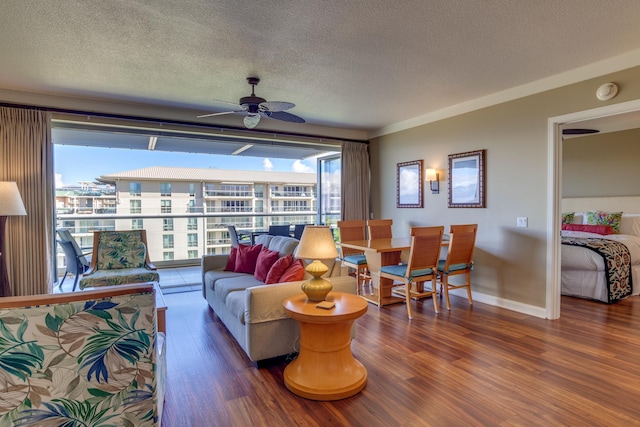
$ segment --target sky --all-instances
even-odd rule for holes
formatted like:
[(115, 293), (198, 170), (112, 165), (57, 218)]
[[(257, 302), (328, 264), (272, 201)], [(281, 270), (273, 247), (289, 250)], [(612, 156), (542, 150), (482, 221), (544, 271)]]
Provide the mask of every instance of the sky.
[(56, 188), (66, 185), (72, 185), (82, 181), (93, 182), (98, 176), (154, 166), (164, 166), (261, 171), (298, 172), (316, 172), (317, 168), (316, 158), (301, 160), (281, 159), (184, 153), (108, 148), (87, 147), (55, 144), (54, 149), (54, 161), (56, 177)]

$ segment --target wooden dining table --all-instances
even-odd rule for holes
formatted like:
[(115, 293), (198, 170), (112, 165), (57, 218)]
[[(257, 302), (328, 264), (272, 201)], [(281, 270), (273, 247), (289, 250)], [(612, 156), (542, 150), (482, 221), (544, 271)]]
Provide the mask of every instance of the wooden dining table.
[[(388, 265), (398, 265), (401, 261), (401, 255), (402, 251), (410, 250), (411, 246), (411, 237), (399, 237), (393, 238), (368, 240), (348, 241), (339, 242), (341, 246), (361, 251), (365, 254), (367, 261), (367, 265), (372, 283), (372, 292), (369, 294), (362, 294), (361, 296), (371, 302), (379, 306), (387, 305), (405, 301), (406, 299), (400, 296), (394, 296), (392, 292), (395, 282), (391, 279), (380, 277), (380, 267)], [(442, 246), (448, 246), (448, 236), (446, 236), (447, 241), (443, 239)]]

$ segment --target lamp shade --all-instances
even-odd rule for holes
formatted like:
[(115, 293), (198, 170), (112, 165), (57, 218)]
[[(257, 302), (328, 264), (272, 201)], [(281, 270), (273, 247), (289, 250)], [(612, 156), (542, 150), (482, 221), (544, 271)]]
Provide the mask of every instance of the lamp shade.
[(301, 237), (301, 239), (296, 251), (296, 258), (309, 259), (314, 260), (336, 258), (338, 254), (331, 230), (326, 226), (306, 226)]
[(27, 214), (23, 203), (17, 186), (15, 182), (5, 181), (0, 181), (0, 216), (21, 216)]
[(437, 170), (432, 168), (428, 169), (426, 169), (425, 174), (426, 180), (429, 181), (434, 181), (438, 180), (437, 174)]

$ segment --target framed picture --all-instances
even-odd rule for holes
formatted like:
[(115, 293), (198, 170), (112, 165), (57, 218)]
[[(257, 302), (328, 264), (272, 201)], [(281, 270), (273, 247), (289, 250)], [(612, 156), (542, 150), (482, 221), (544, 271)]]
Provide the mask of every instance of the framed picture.
[(397, 164), (397, 208), (423, 208), (423, 160), (417, 160), (415, 161), (405, 162)]
[(485, 156), (486, 150), (479, 150), (477, 151), (448, 155), (448, 166), (449, 170), (448, 189), (449, 196), (448, 203), (449, 208), (486, 208), (485, 197)]

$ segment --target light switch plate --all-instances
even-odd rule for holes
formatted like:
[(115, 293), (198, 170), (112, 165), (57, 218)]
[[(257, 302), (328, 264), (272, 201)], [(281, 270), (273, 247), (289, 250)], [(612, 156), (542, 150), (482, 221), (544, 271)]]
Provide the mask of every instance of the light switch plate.
[(528, 218), (526, 217), (517, 217), (517, 227), (528, 227)]

